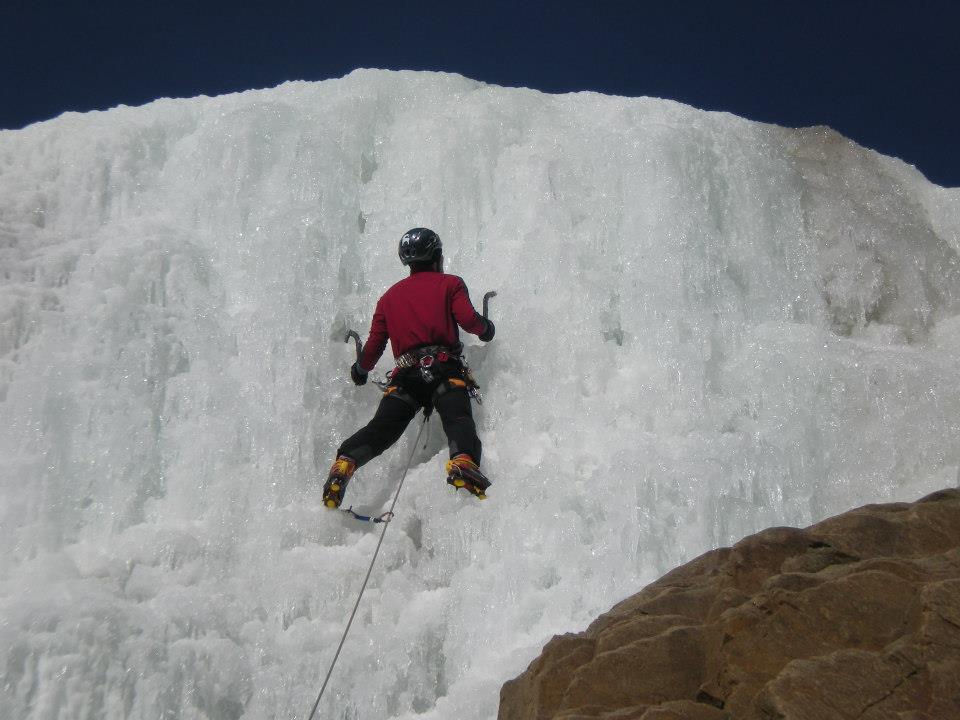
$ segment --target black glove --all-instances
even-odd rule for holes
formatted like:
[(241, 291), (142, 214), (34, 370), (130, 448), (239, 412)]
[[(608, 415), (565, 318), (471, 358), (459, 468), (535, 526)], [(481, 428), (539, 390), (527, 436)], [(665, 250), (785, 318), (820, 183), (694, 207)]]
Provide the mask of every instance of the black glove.
[(486, 329), (478, 336), (481, 341), (485, 342), (489, 342), (494, 338), (495, 332), (495, 327), (493, 323), (488, 318), (484, 318), (486, 325)]
[(355, 385), (360, 386), (366, 384), (368, 377), (368, 372), (365, 371), (360, 367), (358, 362), (355, 362), (350, 369), (351, 378)]

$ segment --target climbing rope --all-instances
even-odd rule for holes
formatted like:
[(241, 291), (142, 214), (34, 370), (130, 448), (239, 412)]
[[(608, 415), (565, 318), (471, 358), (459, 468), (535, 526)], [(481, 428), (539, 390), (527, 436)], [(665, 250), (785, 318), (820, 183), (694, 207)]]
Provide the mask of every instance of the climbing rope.
[(359, 515), (350, 509), (343, 511), (350, 514), (357, 519), (383, 524), (383, 528), (357, 599), (345, 628), (338, 647), (336, 651), (319, 693), (307, 720), (313, 720), (314, 716), (325, 691), (358, 609), (363, 595), (370, 578), (388, 526), (394, 515), (394, 509), (396, 505), (405, 479), (419, 444), (420, 438), (430, 416), (429, 407), (424, 413), (424, 418), (419, 430), (410, 455), (389, 510), (376, 518)]

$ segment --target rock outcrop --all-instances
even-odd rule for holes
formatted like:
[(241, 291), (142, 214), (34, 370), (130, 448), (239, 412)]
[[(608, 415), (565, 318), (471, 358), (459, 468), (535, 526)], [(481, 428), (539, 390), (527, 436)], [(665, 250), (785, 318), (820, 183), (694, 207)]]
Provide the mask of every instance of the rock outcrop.
[(499, 720), (837, 720), (960, 720), (960, 490), (943, 490), (913, 503), (870, 505), (824, 521), (806, 529), (772, 528), (744, 539), (735, 546), (712, 551), (675, 570), (599, 617), (584, 633), (554, 637), (525, 672), (502, 688)]

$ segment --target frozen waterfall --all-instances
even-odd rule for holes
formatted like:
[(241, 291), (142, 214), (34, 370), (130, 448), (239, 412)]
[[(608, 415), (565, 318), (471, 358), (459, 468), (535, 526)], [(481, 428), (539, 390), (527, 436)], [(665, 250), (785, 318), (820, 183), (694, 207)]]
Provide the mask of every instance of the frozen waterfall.
[[(63, 117), (0, 136), (0, 718), (257, 720), (304, 717), (313, 702), (376, 543), (376, 529), (320, 507), (319, 486), (339, 442), (371, 416), (378, 395), (349, 383), (346, 328), (366, 331), (376, 297), (405, 273), (395, 257), (398, 238), (408, 227), (430, 226), (444, 238), (448, 270), (464, 277), (476, 301), (491, 288), (498, 338), (486, 347), (469, 337), (468, 357), (487, 398), (475, 411), (493, 487), (486, 503), (451, 492), (444, 480), (445, 445), (436, 419), (425, 432), (367, 594), (318, 717), (342, 720), (491, 720), (502, 682), (522, 671), (553, 633), (580, 629), (612, 604), (679, 563), (772, 524), (804, 525), (861, 503), (914, 498), (958, 481), (960, 446), (960, 190), (938, 188), (904, 163), (863, 149), (825, 128), (789, 130), (664, 101), (498, 88), (448, 74), (357, 71), (343, 79)], [(347, 503), (378, 513), (390, 499), (416, 429), (356, 476)]]

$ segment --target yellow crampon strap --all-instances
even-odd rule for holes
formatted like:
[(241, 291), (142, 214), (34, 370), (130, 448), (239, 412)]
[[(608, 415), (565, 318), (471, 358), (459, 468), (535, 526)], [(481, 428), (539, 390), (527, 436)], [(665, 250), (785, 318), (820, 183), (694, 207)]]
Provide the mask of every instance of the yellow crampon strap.
[(405, 392), (398, 385), (390, 385), (385, 388), (383, 395), (384, 397), (388, 397), (392, 396), (407, 403), (416, 410), (420, 410), (420, 405), (416, 402), (412, 396)]
[(473, 396), (471, 385), (468, 381), (460, 378), (451, 377), (446, 379), (438, 385), (433, 394), (433, 401), (438, 398), (455, 389), (463, 389)]

